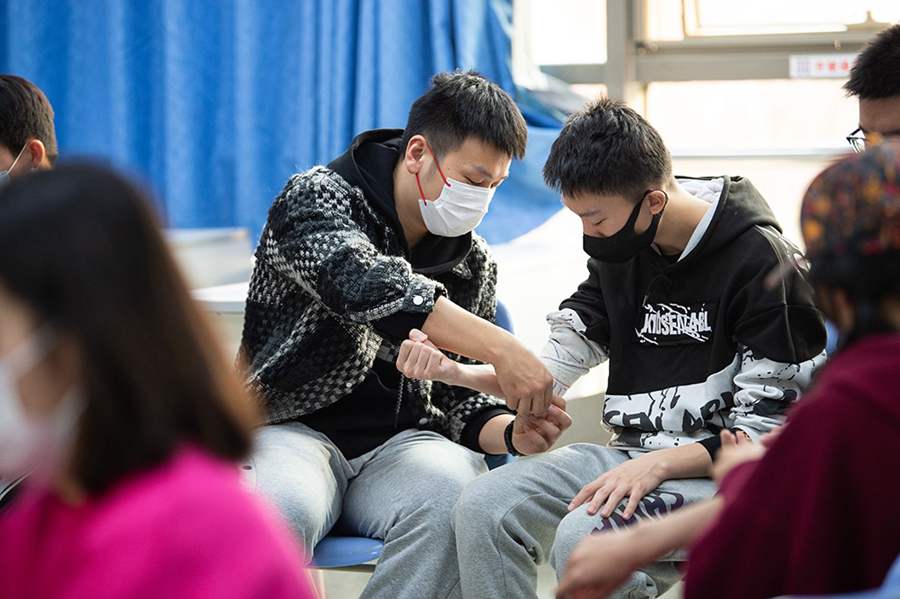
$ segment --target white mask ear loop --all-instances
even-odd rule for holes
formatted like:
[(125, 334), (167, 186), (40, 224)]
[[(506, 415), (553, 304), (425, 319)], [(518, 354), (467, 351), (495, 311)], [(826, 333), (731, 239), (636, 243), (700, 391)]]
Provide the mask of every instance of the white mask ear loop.
[[(444, 174), (442, 170), (435, 154), (428, 143), (426, 142), (425, 146), (429, 153), (431, 154), (437, 170), (442, 179), (443, 182), (446, 187), (451, 187), (451, 183)], [(419, 174), (415, 174), (416, 181), (420, 195), (420, 199), (427, 206), (429, 200), (426, 197), (420, 181)], [(435, 201), (440, 198), (440, 194), (439, 197), (431, 201)]]
[(9, 168), (2, 172), (0, 172), (0, 182), (7, 180), (10, 176), (11, 171), (15, 168), (16, 165), (28, 146), (27, 142), (20, 151)]

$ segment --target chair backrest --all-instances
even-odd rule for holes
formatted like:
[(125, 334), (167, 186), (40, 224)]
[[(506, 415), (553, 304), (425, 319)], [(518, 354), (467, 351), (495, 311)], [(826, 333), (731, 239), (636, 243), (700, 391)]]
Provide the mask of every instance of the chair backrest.
[(839, 332), (835, 326), (829, 321), (825, 321), (826, 335), (826, 351), (829, 357), (837, 351), (839, 336)]
[(514, 325), (508, 308), (499, 300), (497, 300), (496, 313), (496, 325), (514, 334)]

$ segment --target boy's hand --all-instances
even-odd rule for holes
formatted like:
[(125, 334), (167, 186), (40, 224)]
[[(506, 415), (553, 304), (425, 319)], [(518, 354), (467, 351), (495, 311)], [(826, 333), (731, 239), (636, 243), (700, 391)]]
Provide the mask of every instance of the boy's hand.
[(605, 518), (610, 517), (623, 499), (628, 496), (628, 502), (622, 515), (626, 521), (634, 514), (641, 500), (645, 495), (659, 486), (664, 480), (664, 460), (659, 452), (649, 452), (639, 457), (631, 459), (610, 470), (582, 488), (569, 505), (570, 512), (583, 504), (588, 503), (588, 515), (594, 515), (598, 513)]
[(460, 371), (460, 365), (446, 356), (431, 343), (423, 332), (413, 328), (410, 332), (410, 337), (401, 344), (400, 351), (396, 363), (397, 369), (406, 377), (412, 379), (437, 381), (452, 385), (459, 379)]

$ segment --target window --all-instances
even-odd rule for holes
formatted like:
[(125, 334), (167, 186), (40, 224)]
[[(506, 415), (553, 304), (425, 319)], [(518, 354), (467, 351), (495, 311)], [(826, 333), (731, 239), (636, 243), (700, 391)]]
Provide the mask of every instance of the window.
[(690, 37), (844, 31), (863, 24), (888, 23), (900, 20), (900, 4), (894, 0), (862, 0), (850, 2), (843, 0), (757, 0), (750, 2), (743, 0), (644, 0), (648, 37), (653, 40), (680, 40)]
[(606, 62), (606, 0), (517, 0), (514, 9), (515, 29), (523, 34), (521, 38), (524, 51), (533, 63), (539, 65), (602, 63)]
[(657, 127), (674, 154), (723, 153), (757, 153), (847, 151), (846, 135), (855, 128), (858, 118), (856, 100), (847, 97), (842, 88), (844, 79), (823, 79), (819, 80), (761, 80), (686, 82), (658, 82), (647, 85), (646, 117)]

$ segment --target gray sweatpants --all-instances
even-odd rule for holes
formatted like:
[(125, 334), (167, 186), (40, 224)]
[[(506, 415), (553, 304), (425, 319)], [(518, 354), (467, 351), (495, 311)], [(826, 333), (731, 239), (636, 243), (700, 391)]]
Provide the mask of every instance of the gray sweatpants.
[(453, 508), (465, 486), (487, 469), (482, 456), (433, 432), (413, 430), (401, 432), (373, 451), (348, 461), (327, 437), (297, 422), (263, 427), (257, 434), (255, 454), (244, 467), (248, 482), (278, 508), (303, 544), (307, 556), (311, 556), (314, 546), (334, 527), (342, 533), (384, 539), (385, 547), (372, 577), (361, 597), (387, 599), (440, 599), (461, 597), (454, 536), (451, 523)]
[[(466, 488), (456, 508), (454, 521), (463, 597), (467, 599), (536, 597), (536, 565), (549, 560), (559, 575), (563, 573), (568, 557), (579, 542), (590, 534), (615, 530), (644, 518), (659, 516), (715, 494), (715, 485), (710, 479), (688, 479), (667, 481), (643, 499), (635, 516), (627, 522), (620, 516), (627, 498), (608, 519), (599, 515), (589, 516), (584, 505), (569, 513), (567, 506), (583, 486), (631, 457), (626, 452), (593, 444), (574, 444), (543, 455), (525, 458), (481, 476)], [(678, 563), (684, 560), (684, 552), (679, 551), (635, 574), (627, 584), (617, 592), (616, 597), (638, 598), (659, 596), (679, 578)]]

